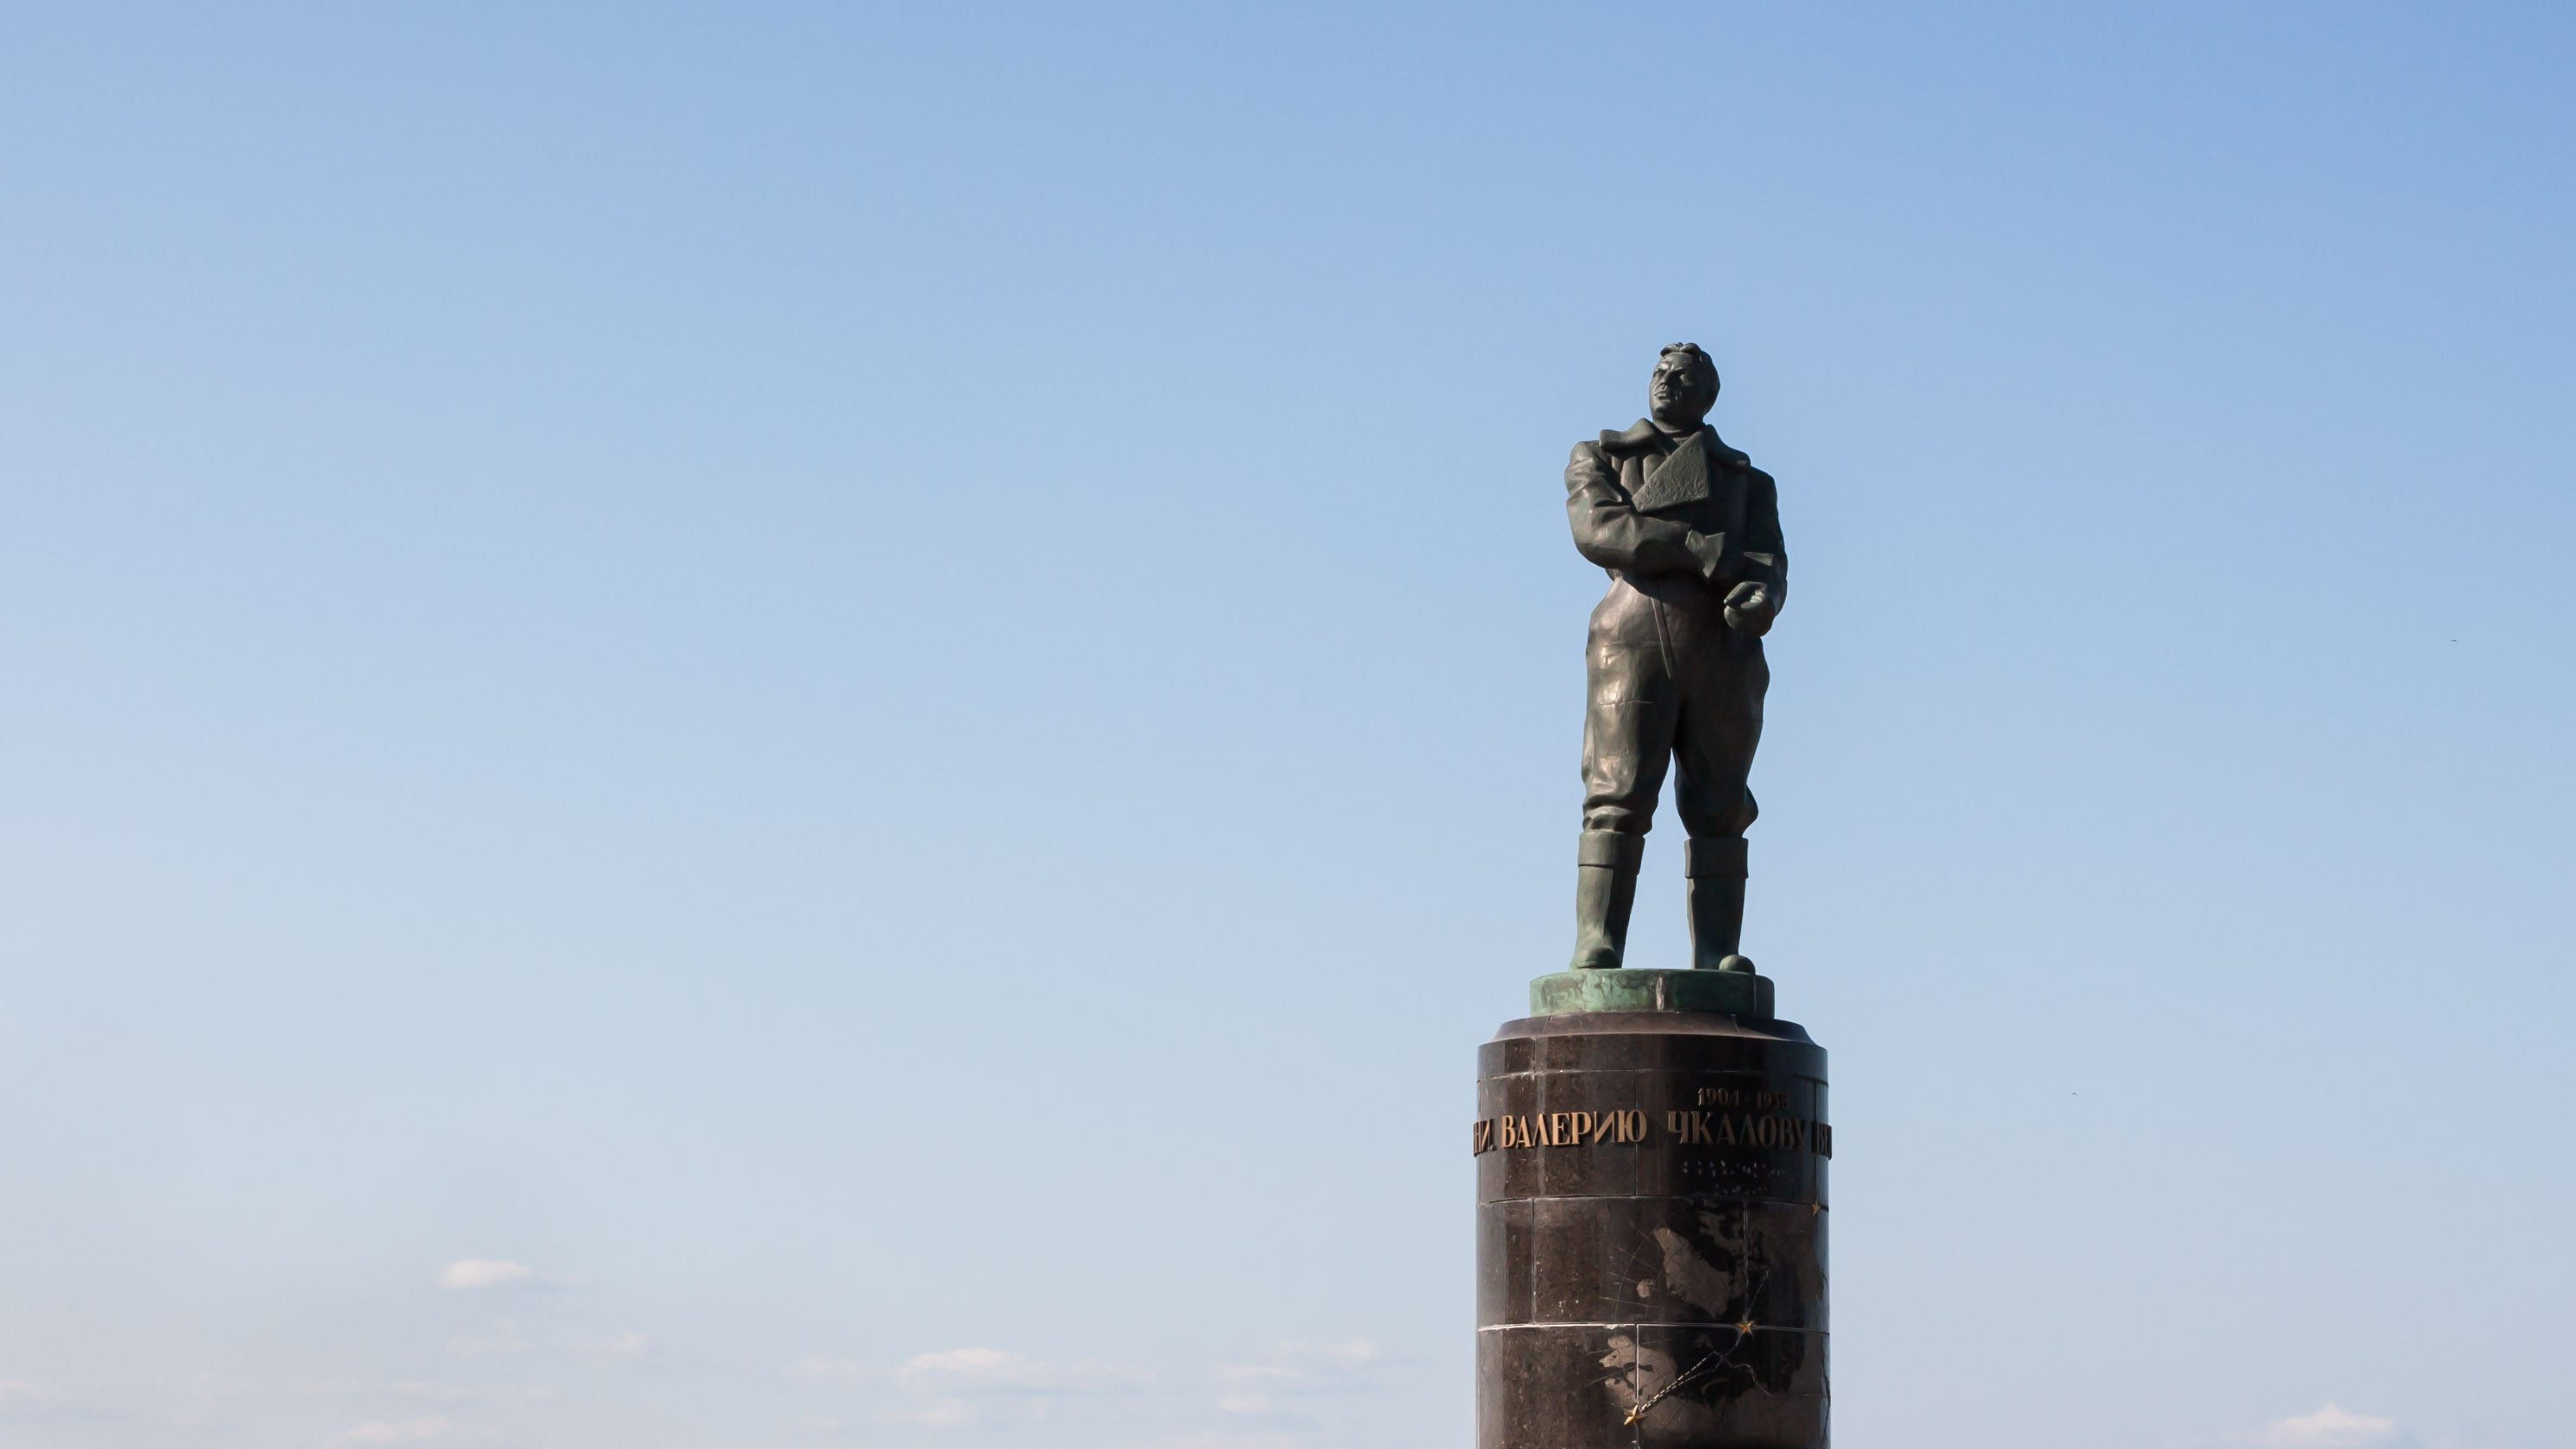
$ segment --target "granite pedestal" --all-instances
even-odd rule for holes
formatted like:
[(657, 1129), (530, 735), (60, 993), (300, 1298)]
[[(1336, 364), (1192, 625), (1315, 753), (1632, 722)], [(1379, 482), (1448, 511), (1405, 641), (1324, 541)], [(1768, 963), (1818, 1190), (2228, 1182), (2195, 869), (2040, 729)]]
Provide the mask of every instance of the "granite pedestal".
[(1480, 1051), (1479, 1114), (1473, 1133), (1478, 1172), (1478, 1449), (1823, 1449), (1828, 1444), (1827, 1171), (1833, 1143), (1827, 1115), (1826, 1054), (1799, 1026), (1773, 1018), (1771, 982), (1746, 973), (1602, 970), (1564, 973), (1532, 983), (1533, 1015), (1505, 1024)]

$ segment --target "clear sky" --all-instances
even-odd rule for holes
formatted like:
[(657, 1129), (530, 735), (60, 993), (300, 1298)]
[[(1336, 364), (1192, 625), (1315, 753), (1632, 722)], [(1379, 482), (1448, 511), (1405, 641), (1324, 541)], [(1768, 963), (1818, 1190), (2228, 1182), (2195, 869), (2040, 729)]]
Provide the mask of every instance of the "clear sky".
[[(1605, 582), (1569, 545), (1559, 476), (1572, 441), (1636, 419), (1657, 347), (1700, 341), (1725, 373), (1716, 425), (1778, 478), (1796, 586), (1776, 633), (1746, 948), (1834, 1057), (1836, 1414), (1845, 1449), (2569, 1449), (2571, 1349), (2576, 535), (2576, 20), (2546, 5), (1573, 6), (17, 5), (0, 28), (0, 1440), (32, 1449), (305, 1445), (1418, 1449), (1468, 1435), (1473, 1050), (1568, 953), (1585, 615)], [(1678, 830), (1653, 835), (1632, 960), (1681, 963)]]

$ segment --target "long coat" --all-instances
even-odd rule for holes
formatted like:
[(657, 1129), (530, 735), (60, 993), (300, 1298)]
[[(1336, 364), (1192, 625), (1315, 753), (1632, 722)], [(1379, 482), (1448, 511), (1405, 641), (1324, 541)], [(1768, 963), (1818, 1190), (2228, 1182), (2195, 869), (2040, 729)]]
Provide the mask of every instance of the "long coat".
[(1583, 761), (1585, 830), (1634, 835), (1647, 831), (1668, 763), (1679, 760), (1676, 810), (1693, 839), (1737, 839), (1758, 813), (1746, 781), (1758, 741), (1768, 674), (1759, 636), (1725, 624), (1723, 600), (1737, 583), (1763, 582), (1776, 607), (1785, 596), (1786, 564), (1774, 480), (1705, 428), (1677, 438), (1644, 421), (1575, 446), (1566, 474), (1569, 517), (1577, 550), (1611, 575), (1611, 586), (1592, 616), (1587, 662), (1589, 692)]
[[(1735, 583), (1751, 580), (1769, 584), (1775, 607), (1785, 598), (1787, 558), (1778, 514), (1776, 482), (1706, 427), (1678, 441), (1645, 419), (1622, 431), (1602, 431), (1598, 440), (1576, 444), (1566, 472), (1569, 514), (1577, 551), (1619, 580), (1644, 584), (1675, 607), (1695, 609), (1716, 605)], [(1684, 440), (1705, 444), (1707, 463), (1704, 489), (1682, 483), (1665, 503), (1666, 492), (1648, 489), (1649, 478)]]

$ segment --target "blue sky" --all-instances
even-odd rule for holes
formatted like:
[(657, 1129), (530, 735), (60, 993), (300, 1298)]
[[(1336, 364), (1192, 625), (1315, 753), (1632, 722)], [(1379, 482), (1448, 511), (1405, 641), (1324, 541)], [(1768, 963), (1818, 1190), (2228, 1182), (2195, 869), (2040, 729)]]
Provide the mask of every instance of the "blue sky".
[[(1701, 341), (1727, 378), (1716, 425), (1779, 479), (1796, 589), (1777, 632), (1746, 947), (1834, 1057), (1836, 1429), (1854, 1449), (2565, 1449), (2569, 1295), (2571, 732), (2576, 25), (2551, 6), (8, 7), (0, 18), (0, 1040), (0, 1416), (12, 1445), (1417, 1446), (1468, 1432), (1473, 1049), (1567, 953), (1585, 614), (1603, 584), (1566, 537), (1558, 475), (1573, 440), (1633, 420), (1658, 346)], [(1652, 836), (1634, 956), (1680, 961), (1679, 848)]]

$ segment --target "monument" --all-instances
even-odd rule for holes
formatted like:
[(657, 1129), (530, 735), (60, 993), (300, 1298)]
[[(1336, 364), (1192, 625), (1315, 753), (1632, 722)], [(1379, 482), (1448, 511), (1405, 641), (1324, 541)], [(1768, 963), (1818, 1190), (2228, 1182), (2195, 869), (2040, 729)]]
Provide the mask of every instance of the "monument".
[[(1826, 1277), (1827, 1167), (1832, 1152), (1823, 1048), (1774, 1013), (1774, 987), (1739, 950), (1754, 799), (1747, 786), (1769, 677), (1762, 643), (1786, 598), (1786, 559), (1773, 480), (1706, 426), (1720, 378), (1700, 347), (1665, 347), (1649, 381), (1650, 417), (1576, 446), (1565, 476), (1575, 549), (1611, 579), (1589, 629), (1574, 957), (1568, 969), (1532, 981), (1530, 1016), (1507, 1023), (1483, 1046), (1473, 1147), (1478, 1167), (1478, 1449), (1821, 1449), (1828, 1444)], [(1685, 969), (1642, 968), (1624, 958), (1644, 835), (1669, 766), (1682, 828), (1692, 958)]]

